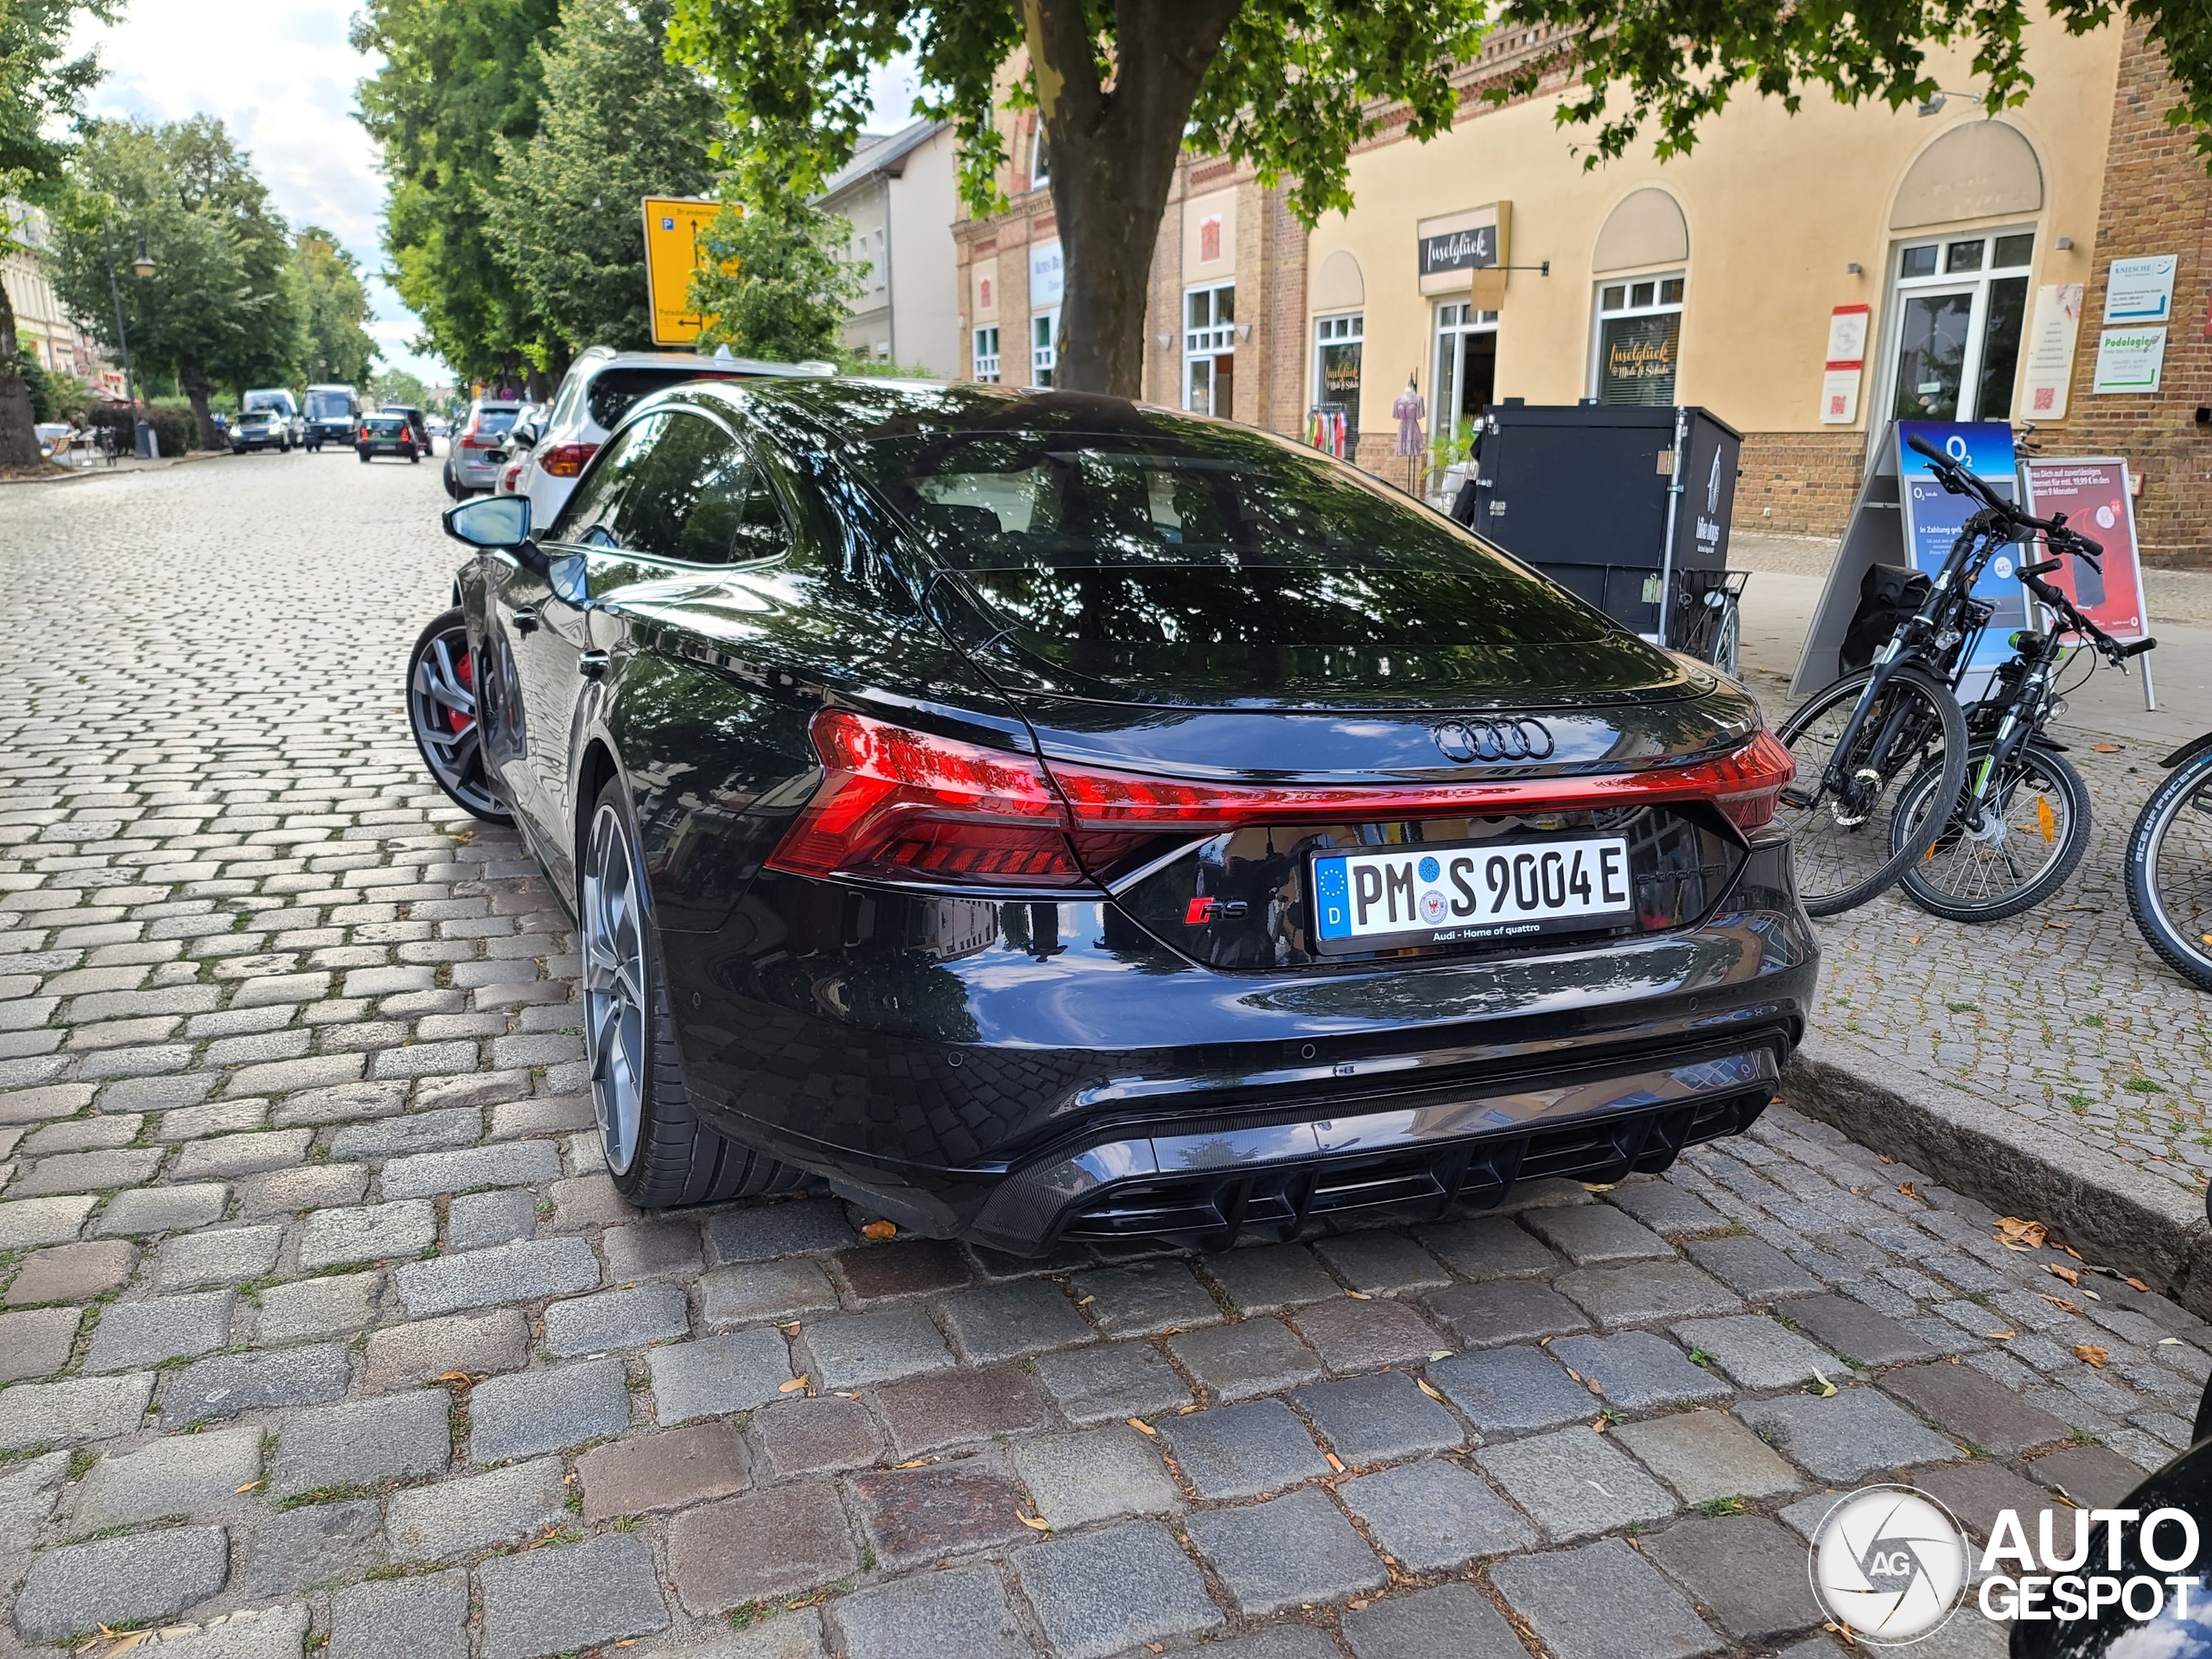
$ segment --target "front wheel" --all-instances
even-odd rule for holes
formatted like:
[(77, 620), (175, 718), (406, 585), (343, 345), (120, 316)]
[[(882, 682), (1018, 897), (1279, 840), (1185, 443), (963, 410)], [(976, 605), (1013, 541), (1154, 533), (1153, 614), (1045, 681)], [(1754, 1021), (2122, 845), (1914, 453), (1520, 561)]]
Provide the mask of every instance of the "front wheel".
[(2126, 865), (2126, 882), (2130, 907), (2139, 931), (2161, 959), (2199, 987), (2212, 991), (2212, 749), (2190, 758), (2174, 771), (2146, 802), (2131, 833)]
[[(1967, 744), (1963, 715), (1947, 686), (1910, 664), (1894, 671), (1866, 712), (1847, 754), (1837, 751), (1854, 710), (1877, 671), (1861, 670), (1834, 682), (1785, 719), (1777, 734), (1796, 764), (1796, 781), (1783, 791), (1777, 821), (1793, 832), (1793, 859), (1804, 908), (1816, 918), (1838, 914), (1865, 904), (1893, 885), (1933, 842), (1965, 780)], [(1905, 785), (1931, 766), (1937, 771), (1922, 810), (1929, 816), (1900, 842), (1894, 822)]]
[[(2050, 749), (2026, 743), (2012, 755), (2004, 775), (1983, 784), (1981, 772), (1992, 758), (1988, 747), (1977, 747), (1969, 754), (1966, 784), (1948, 821), (1926, 850), (1902, 875), (1902, 887), (1915, 904), (1933, 915), (1968, 924), (1997, 920), (2026, 911), (2054, 893), (2078, 866), (2088, 843), (2092, 815), (2088, 787), (2072, 765)], [(1940, 769), (1931, 765), (1906, 784), (1893, 824), (1893, 841), (1917, 840), (1940, 781)]]
[(418, 637), (409, 660), (407, 703), (412, 734), (434, 779), (449, 798), (476, 818), (496, 823), (511, 823), (511, 816), (491, 789), (482, 747), (476, 661), (470, 647), (464, 613), (456, 607), (434, 619)]
[(594, 1107), (609, 1173), (618, 1191), (640, 1207), (656, 1208), (764, 1196), (793, 1190), (805, 1179), (803, 1173), (721, 1136), (702, 1122), (692, 1109), (682, 1071), (634, 817), (620, 777), (608, 779), (594, 802), (578, 857), (578, 910), (588, 1060)]

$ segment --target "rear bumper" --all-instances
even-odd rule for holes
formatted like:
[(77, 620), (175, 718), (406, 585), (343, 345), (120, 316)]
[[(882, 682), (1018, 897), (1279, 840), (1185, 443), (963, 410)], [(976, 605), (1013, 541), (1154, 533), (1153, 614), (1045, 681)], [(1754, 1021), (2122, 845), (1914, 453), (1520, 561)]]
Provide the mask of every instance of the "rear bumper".
[(1777, 836), (1757, 846), (1728, 895), (1702, 925), (1637, 938), (1335, 970), (1231, 973), (1198, 967), (1154, 940), (1111, 906), (936, 899), (765, 874), (712, 931), (663, 931), (671, 1005), (695, 1103), (726, 1135), (826, 1176), (911, 1229), (1031, 1252), (1071, 1235), (1224, 1242), (1240, 1230), (1290, 1233), (1313, 1217), (1375, 1207), (1429, 1212), (1498, 1202), (1516, 1180), (1554, 1174), (1597, 1180), (1666, 1166), (1686, 1143), (1747, 1127), (1805, 1027), (1817, 973), (1818, 944), (1790, 887), (1787, 842)]

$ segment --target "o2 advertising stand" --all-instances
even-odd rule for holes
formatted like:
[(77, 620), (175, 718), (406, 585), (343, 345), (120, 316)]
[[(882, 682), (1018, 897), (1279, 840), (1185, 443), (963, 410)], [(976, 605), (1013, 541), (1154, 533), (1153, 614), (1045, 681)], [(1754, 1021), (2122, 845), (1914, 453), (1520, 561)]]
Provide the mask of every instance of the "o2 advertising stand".
[[(2002, 498), (2020, 499), (2012, 433), (2008, 423), (1891, 422), (1855, 499), (1847, 530), (1810, 626), (1790, 689), (1793, 698), (1809, 695), (1840, 677), (1839, 652), (1859, 606), (1864, 576), (1876, 564), (1936, 573), (1974, 503), (1944, 491), (1927, 461), (1905, 447), (1904, 439), (1918, 435), (1986, 481)], [(2145, 637), (2145, 617), (2123, 464), (2114, 461), (2035, 460), (2028, 467), (2031, 496), (2024, 505), (2039, 517), (2061, 509), (2090, 537), (2105, 544), (2100, 610), (2082, 603), (2094, 620), (2122, 640)], [(1956, 692), (1963, 703), (1980, 698), (1995, 666), (2012, 655), (2008, 636), (2031, 623), (2030, 597), (2017, 578), (2018, 555), (2002, 552), (1989, 561), (1974, 594), (1995, 607)], [(2080, 582), (2099, 588), (2099, 575), (2071, 559), (2055, 580), (2076, 594)]]

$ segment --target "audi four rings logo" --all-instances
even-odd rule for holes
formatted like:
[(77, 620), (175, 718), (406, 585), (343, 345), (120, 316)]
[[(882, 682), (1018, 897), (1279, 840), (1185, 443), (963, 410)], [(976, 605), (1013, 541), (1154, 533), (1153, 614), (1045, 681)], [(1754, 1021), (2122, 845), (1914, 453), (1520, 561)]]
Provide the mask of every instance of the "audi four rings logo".
[(1492, 761), (1505, 760), (1543, 760), (1554, 753), (1554, 740), (1544, 723), (1529, 718), (1502, 721), (1450, 721), (1435, 727), (1433, 735), (1444, 753), (1455, 762)]

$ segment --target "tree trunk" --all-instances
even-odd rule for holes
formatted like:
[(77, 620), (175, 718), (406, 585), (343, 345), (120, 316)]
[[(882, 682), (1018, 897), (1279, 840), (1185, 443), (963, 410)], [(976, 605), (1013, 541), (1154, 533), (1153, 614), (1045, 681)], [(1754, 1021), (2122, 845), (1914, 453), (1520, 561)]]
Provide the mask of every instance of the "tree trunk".
[(1056, 386), (1134, 398), (1141, 396), (1147, 306), (1152, 257), (1192, 103), (1243, 0), (1117, 0), (1114, 83), (1102, 87), (1083, 0), (1020, 0), (1040, 111), (1052, 156), (1052, 193), (1065, 256), (1065, 288)]
[(19, 344), (15, 315), (3, 282), (0, 282), (0, 468), (37, 468), (41, 463), (29, 387), (18, 368)]
[(223, 442), (221, 435), (213, 420), (210, 400), (212, 386), (208, 375), (202, 367), (189, 365), (180, 367), (179, 380), (194, 416), (199, 435), (199, 448), (207, 450), (221, 448)]

